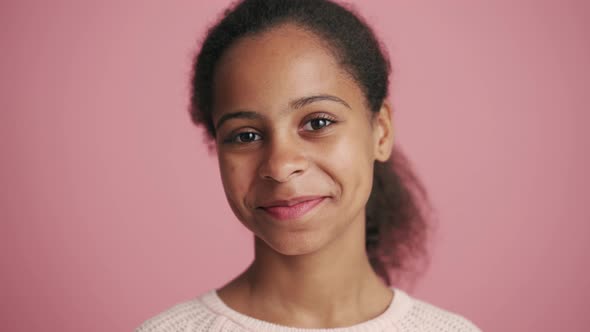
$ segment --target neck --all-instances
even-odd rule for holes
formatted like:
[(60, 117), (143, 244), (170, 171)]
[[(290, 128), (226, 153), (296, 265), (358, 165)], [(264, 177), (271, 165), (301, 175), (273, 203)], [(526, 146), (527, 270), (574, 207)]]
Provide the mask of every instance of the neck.
[(365, 232), (364, 218), (359, 218), (338, 237), (318, 251), (308, 254), (292, 256), (282, 255), (271, 248), (262, 240), (255, 238), (255, 260), (246, 272), (235, 281), (243, 290), (247, 289), (249, 313), (262, 319), (279, 323), (304, 327), (327, 327), (351, 325), (372, 318), (383, 311), (391, 299), (391, 293), (375, 273), (370, 265), (365, 249)]
[[(314, 306), (318, 306), (317, 300), (322, 299), (329, 303), (342, 297), (355, 297), (366, 288), (367, 281), (373, 281), (370, 277), (374, 274), (366, 256), (363, 237), (342, 236), (314, 253), (309, 254), (290, 256), (283, 255), (275, 251), (259, 238), (255, 238), (255, 260), (249, 270), (249, 279), (252, 290), (256, 293), (268, 295), (275, 294), (281, 298), (299, 306), (304, 306), (313, 298)], [(354, 229), (346, 232), (354, 234)]]

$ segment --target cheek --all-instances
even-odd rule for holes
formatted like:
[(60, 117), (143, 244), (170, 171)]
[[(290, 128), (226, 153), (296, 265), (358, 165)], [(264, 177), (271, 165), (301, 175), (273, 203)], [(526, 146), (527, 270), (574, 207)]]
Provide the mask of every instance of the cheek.
[(340, 188), (343, 199), (347, 200), (356, 196), (356, 194), (368, 195), (371, 186), (373, 163), (372, 157), (370, 151), (370, 136), (364, 131), (359, 129), (326, 141), (323, 145), (318, 154), (319, 165), (324, 171), (330, 175)]
[(255, 176), (255, 169), (252, 161), (245, 160), (236, 156), (229, 156), (219, 155), (219, 162), (220, 172), (224, 189), (228, 200), (230, 204), (239, 206), (242, 205), (245, 197)]

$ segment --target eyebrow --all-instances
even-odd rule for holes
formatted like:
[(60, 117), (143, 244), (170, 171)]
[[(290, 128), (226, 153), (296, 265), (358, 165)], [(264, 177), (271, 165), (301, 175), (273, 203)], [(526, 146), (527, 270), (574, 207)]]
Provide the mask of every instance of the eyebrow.
[[(322, 101), (330, 101), (339, 103), (349, 109), (352, 109), (349, 104), (342, 99), (338, 97), (332, 95), (324, 94), (319, 94), (321, 95), (316, 95), (299, 98), (294, 100), (289, 103), (290, 109), (296, 110), (304, 107), (312, 103)], [(264, 117), (261, 114), (253, 111), (245, 110), (240, 110), (238, 111), (224, 114), (217, 122), (215, 129), (218, 130), (223, 123), (231, 119), (239, 118), (246, 119), (260, 119)]]
[(350, 109), (352, 108), (343, 100), (333, 95), (321, 94), (312, 96), (304, 97), (291, 101), (289, 104), (292, 109), (298, 109), (303, 107), (309, 104), (320, 101), (331, 101), (339, 103)]
[(263, 116), (259, 113), (251, 111), (245, 111), (247, 110), (243, 111), (238, 111), (224, 114), (218, 121), (215, 127), (216, 132), (219, 128), (220, 128), (222, 124), (231, 119), (237, 118), (250, 119), (261, 119), (262, 117)]

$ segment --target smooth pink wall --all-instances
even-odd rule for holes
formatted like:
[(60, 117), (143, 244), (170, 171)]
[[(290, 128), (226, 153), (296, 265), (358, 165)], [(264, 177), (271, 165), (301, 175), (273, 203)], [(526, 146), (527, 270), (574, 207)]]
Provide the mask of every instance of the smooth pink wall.
[[(215, 158), (207, 153), (201, 133), (191, 125), (187, 112), (189, 63), (202, 33), (229, 1), (14, 1), (0, 3), (0, 222), (0, 324), (2, 331), (130, 331), (145, 319), (178, 302), (218, 286), (242, 270), (252, 258), (251, 239), (227, 207), (218, 176)], [(590, 290), (589, 242), (590, 230), (590, 107), (590, 7), (586, 1), (383, 1), (355, 1), (389, 48), (395, 71), (392, 88), (399, 144), (405, 149), (429, 190), (438, 212), (437, 232), (432, 242), (432, 265), (412, 294), (470, 318), (486, 331), (587, 331)]]

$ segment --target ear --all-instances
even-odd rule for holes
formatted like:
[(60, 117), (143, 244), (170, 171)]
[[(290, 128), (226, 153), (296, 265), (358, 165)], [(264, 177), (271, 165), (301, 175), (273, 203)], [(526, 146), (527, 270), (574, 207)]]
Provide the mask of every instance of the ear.
[(374, 123), (373, 127), (374, 139), (374, 152), (375, 160), (383, 162), (387, 161), (391, 155), (394, 141), (393, 132), (393, 124), (391, 107), (388, 101), (384, 101), (378, 113), (374, 115)]

